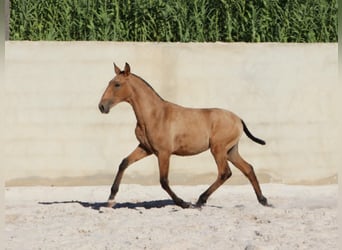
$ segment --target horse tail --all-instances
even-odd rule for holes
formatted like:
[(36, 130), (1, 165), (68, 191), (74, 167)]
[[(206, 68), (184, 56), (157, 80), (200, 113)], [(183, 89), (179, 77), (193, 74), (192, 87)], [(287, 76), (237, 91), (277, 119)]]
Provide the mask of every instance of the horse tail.
[(251, 134), (251, 133), (248, 129), (246, 125), (242, 119), (241, 120), (243, 126), (243, 130), (248, 137), (255, 142), (262, 145), (264, 145), (267, 143), (264, 140), (257, 138)]

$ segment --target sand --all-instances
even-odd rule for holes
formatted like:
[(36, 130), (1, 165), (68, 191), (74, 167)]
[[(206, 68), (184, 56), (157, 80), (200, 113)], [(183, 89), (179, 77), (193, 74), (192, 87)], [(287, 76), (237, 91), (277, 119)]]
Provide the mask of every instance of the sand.
[[(237, 186), (224, 185), (209, 198), (207, 205), (200, 209), (182, 209), (174, 205), (166, 193), (158, 186), (146, 186), (123, 183), (117, 196), (117, 204), (115, 209), (102, 207), (108, 195), (109, 186), (55, 187), (6, 187), (5, 192), (5, 249), (145, 249), (244, 249), (248, 250), (259, 249), (337, 249), (338, 239), (337, 206), (338, 185), (310, 186), (294, 186), (278, 184), (262, 184), (265, 195), (274, 208), (259, 206), (250, 184)], [(206, 185), (173, 186), (174, 191), (185, 200), (195, 202), (199, 194), (206, 189)]]

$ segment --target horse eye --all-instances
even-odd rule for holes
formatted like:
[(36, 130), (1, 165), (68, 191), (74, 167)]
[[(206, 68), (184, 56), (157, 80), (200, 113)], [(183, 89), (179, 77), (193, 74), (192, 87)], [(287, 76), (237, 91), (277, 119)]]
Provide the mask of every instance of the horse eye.
[(122, 85), (119, 83), (115, 83), (114, 87), (115, 86), (117, 88), (118, 88)]

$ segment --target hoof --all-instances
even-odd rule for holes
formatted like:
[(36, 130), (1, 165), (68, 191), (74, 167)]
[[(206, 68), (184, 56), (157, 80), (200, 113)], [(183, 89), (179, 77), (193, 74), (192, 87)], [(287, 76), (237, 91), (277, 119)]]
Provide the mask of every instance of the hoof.
[(113, 208), (114, 207), (116, 203), (115, 200), (108, 200), (107, 205), (108, 208)]
[(195, 204), (195, 208), (201, 209), (201, 208), (206, 204), (202, 202), (198, 202)]
[(186, 208), (190, 208), (194, 206), (189, 202), (185, 202), (183, 201), (175, 204), (177, 205), (184, 209)]
[(205, 204), (201, 204), (197, 203), (195, 205), (194, 204), (192, 208), (196, 209), (200, 211), (202, 211), (203, 208)]
[(198, 201), (196, 203), (195, 207), (198, 208), (202, 208), (206, 203), (207, 202), (206, 199), (205, 199), (201, 197), (199, 197)]
[(258, 198), (259, 203), (264, 206), (270, 207), (274, 207), (268, 203), (267, 199), (263, 196), (259, 199)]
[(202, 206), (206, 204), (208, 197), (207, 195), (203, 194), (198, 198), (198, 199), (195, 206), (197, 208), (202, 208)]

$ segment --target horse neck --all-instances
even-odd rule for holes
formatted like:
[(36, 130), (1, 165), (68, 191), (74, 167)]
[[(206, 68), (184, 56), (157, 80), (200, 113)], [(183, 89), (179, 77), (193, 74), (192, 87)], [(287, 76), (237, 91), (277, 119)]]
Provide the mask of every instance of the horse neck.
[(163, 99), (149, 86), (143, 80), (136, 76), (132, 76), (134, 77), (134, 82), (132, 85), (133, 92), (132, 97), (127, 101), (132, 105), (138, 124), (141, 126), (147, 126), (149, 121), (155, 120), (157, 115), (162, 108), (164, 103), (165, 103)]

